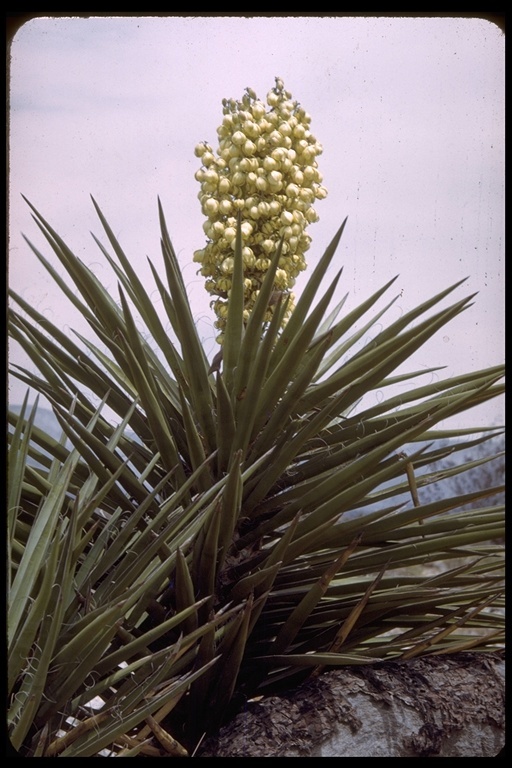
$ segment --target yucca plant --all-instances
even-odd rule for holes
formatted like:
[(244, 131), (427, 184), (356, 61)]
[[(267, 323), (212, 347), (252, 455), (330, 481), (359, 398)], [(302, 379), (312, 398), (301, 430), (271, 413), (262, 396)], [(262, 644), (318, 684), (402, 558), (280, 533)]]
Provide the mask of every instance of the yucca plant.
[[(485, 460), (466, 460), (436, 473), (428, 467), (444, 457), (460, 455), (497, 433), (497, 429), (435, 429), (439, 423), (503, 393), (501, 366), (421, 385), (416, 380), (426, 372), (393, 373), (437, 331), (471, 305), (472, 295), (444, 304), (462, 280), (401, 316), (367, 343), (361, 343), (395, 300), (377, 308), (393, 279), (348, 314), (330, 306), (340, 275), (326, 288), (321, 286), (347, 222), (343, 222), (297, 299), (289, 294), (311, 241), (304, 228), (316, 218), (310, 203), (325, 196), (315, 160), (321, 149), (309, 130), (309, 118), (277, 81), (265, 108), (250, 89), (241, 102), (225, 101), (218, 155), (206, 144), (195, 152), (202, 160), (200, 200), (207, 217), (207, 245), (195, 255), (214, 303), (220, 348), (212, 361), (207, 360), (159, 202), (163, 270), (150, 263), (165, 314), (162, 318), (97, 204), (93, 201), (111, 249), (94, 239), (119, 280), (119, 302), (29, 202), (37, 226), (69, 275), (65, 282), (35, 245), (27, 243), (89, 325), (97, 341), (76, 334), (74, 340), (12, 291), (9, 332), (28, 354), (39, 374), (14, 365), (16, 375), (50, 401), (63, 433), (59, 442), (34, 426), (35, 406), (10, 415), (8, 527), (9, 561), (9, 730), (12, 744), (26, 756), (62, 756), (191, 754), (247, 698), (263, 695), (331, 667), (471, 649), (494, 650), (503, 646), (503, 507), (485, 505), (485, 499), (503, 489), (495, 487), (424, 504), (422, 488), (476, 467)], [(368, 406), (365, 395), (376, 390), (392, 393)], [(482, 506), (460, 510), (480, 498)]]

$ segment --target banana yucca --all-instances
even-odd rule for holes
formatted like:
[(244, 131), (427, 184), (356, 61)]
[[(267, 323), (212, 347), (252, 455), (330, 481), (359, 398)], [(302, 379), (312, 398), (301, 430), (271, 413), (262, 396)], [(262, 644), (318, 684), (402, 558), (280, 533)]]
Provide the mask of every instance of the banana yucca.
[[(431, 502), (422, 500), (426, 486), (479, 466), (480, 458), (433, 471), (431, 465), (486, 441), (497, 430), (438, 429), (437, 424), (503, 393), (501, 366), (420, 385), (420, 372), (394, 373), (424, 342), (471, 305), (472, 296), (449, 300), (463, 280), (407, 312), (362, 344), (395, 299), (378, 304), (394, 283), (393, 279), (348, 314), (331, 304), (341, 273), (326, 288), (321, 286), (345, 227), (345, 221), (317, 263), (298, 299), (289, 295), (296, 275), (304, 268), (313, 199), (325, 196), (315, 160), (320, 148), (309, 132), (309, 122), (277, 78), (268, 114), (251, 90), (243, 102), (225, 102), (219, 154), (203, 144), (200, 200), (207, 219), (207, 244), (196, 256), (216, 313), (221, 345), (214, 361), (206, 358), (160, 204), (162, 269), (150, 264), (165, 316), (160, 316), (98, 205), (94, 204), (110, 247), (95, 241), (118, 278), (119, 297), (113, 297), (29, 202), (37, 226), (70, 278), (65, 282), (35, 245), (28, 244), (90, 326), (91, 335), (71, 337), (11, 291), (10, 335), (30, 357), (39, 374), (14, 365), (16, 375), (50, 402), (63, 433), (58, 442), (34, 425), (36, 407), (10, 414), (8, 522), (9, 566), (9, 731), (12, 744), (23, 756), (192, 755), (205, 733), (213, 733), (243, 701), (293, 684), (328, 667), (473, 649), (494, 650), (503, 646), (503, 509), (484, 500), (502, 489), (493, 487)], [(278, 148), (297, 153), (282, 155), (278, 170), (265, 160)], [(390, 394), (366, 407), (364, 396), (376, 390)], [(428, 576), (423, 566), (442, 565)]]

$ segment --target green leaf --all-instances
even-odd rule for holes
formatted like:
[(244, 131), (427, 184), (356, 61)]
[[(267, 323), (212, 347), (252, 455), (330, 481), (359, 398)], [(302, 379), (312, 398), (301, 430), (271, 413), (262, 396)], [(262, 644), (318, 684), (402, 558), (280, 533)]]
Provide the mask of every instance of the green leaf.
[(239, 212), (237, 223), (234, 256), (234, 267), (228, 314), (223, 347), (223, 375), (225, 379), (227, 392), (232, 392), (236, 368), (239, 360), (243, 331), (243, 318), (244, 300), (241, 217)]
[(343, 567), (360, 542), (360, 537), (356, 537), (346, 549), (340, 553), (311, 588), (285, 621), (271, 646), (272, 652), (278, 655), (289, 648), (306, 620), (325, 593), (332, 579)]
[(208, 367), (206, 356), (200, 343), (176, 257), (168, 233), (162, 208), (159, 200), (159, 209), (162, 237), (162, 251), (171, 294), (175, 307), (177, 329), (181, 344), (186, 378), (194, 408), (208, 443), (207, 453), (212, 450), (215, 443), (215, 429), (212, 417), (213, 406), (210, 386), (208, 378)]

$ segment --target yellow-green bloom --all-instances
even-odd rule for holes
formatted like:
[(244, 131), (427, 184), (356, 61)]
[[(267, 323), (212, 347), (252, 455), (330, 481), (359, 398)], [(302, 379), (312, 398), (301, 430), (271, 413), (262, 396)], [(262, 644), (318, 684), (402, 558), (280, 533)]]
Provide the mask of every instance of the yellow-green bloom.
[[(275, 291), (289, 293), (299, 273), (306, 268), (305, 254), (311, 241), (305, 227), (319, 219), (312, 202), (327, 195), (315, 158), (322, 152), (322, 147), (310, 131), (311, 117), (285, 89), (282, 79), (276, 77), (276, 85), (267, 95), (268, 110), (249, 87), (241, 100), (223, 99), (223, 120), (217, 131), (219, 142), (216, 154), (206, 141), (195, 146), (195, 154), (203, 163), (195, 176), (201, 187), (198, 197), (206, 220), (203, 227), (207, 239), (206, 246), (194, 252), (194, 260), (201, 265), (198, 273), (205, 277), (205, 287), (215, 298), (211, 303), (217, 316), (215, 325), (221, 332), (217, 340), (221, 343), (226, 321), (233, 268), (233, 251), (235, 246), (237, 214), (241, 213), (245, 299), (244, 318), (248, 318), (278, 243), (284, 238), (281, 260), (275, 278)], [(293, 308), (293, 293), (287, 307), (288, 316)], [(269, 305), (266, 320), (271, 318), (273, 310)]]

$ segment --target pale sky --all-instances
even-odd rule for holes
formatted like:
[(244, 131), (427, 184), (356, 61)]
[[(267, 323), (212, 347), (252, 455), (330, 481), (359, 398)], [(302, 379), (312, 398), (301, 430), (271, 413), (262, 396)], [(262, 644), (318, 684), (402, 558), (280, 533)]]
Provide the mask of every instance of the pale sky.
[[(346, 215), (349, 220), (330, 274), (344, 266), (337, 299), (348, 293), (347, 311), (356, 306), (396, 274), (400, 275), (388, 297), (401, 292), (400, 299), (383, 319), (384, 325), (465, 276), (469, 280), (452, 295), (453, 301), (478, 291), (474, 304), (418, 352), (406, 369), (445, 365), (441, 378), (501, 363), (504, 359), (504, 73), (505, 67), (504, 36), (498, 26), (479, 18), (219, 17), (129, 17), (119, 18), (35, 18), (20, 28), (11, 44), (10, 113), (9, 283), (14, 289), (61, 327), (87, 333), (87, 327), (69, 308), (22, 238), (22, 231), (55, 263), (21, 196), (25, 195), (118, 298), (116, 283), (89, 231), (106, 241), (90, 200), (92, 194), (159, 305), (145, 257), (160, 265), (157, 196), (161, 199), (207, 353), (211, 358), (217, 349), (208, 295), (192, 261), (193, 251), (205, 245), (195, 172), (201, 163), (194, 155), (195, 144), (204, 140), (216, 147), (224, 97), (240, 99), (249, 85), (263, 101), (279, 75), (287, 88), (312, 116), (311, 130), (325, 150), (317, 159), (329, 196), (315, 205), (321, 220), (307, 229), (314, 242), (306, 256), (312, 268)], [(502, 403), (498, 401), (463, 417), (466, 423), (503, 423)], [(9, 389), (11, 402), (21, 402), (26, 387), (14, 381)], [(12, 346), (11, 362), (26, 364), (26, 359)]]

